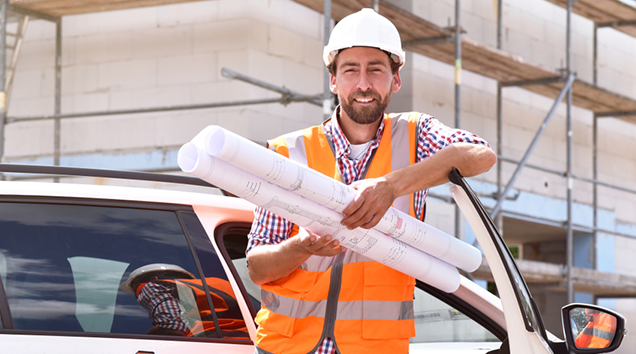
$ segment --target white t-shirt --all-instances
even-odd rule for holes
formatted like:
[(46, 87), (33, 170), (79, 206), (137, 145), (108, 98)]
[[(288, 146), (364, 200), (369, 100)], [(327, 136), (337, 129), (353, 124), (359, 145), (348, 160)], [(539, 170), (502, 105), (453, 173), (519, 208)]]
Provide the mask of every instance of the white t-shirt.
[(360, 144), (356, 145), (352, 144), (350, 145), (351, 149), (351, 154), (348, 156), (352, 159), (358, 161), (362, 159), (367, 151), (371, 143), (371, 141), (368, 142), (363, 144)]

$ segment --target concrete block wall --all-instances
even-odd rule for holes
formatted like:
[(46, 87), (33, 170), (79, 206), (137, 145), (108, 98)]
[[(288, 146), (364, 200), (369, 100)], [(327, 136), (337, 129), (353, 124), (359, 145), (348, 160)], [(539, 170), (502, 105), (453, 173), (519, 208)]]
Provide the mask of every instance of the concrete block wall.
[[(62, 113), (70, 113), (135, 109), (180, 105), (187, 105), (280, 97), (275, 93), (241, 82), (221, 77), (221, 68), (226, 67), (246, 75), (305, 94), (316, 94), (322, 92), (322, 16), (291, 1), (204, 1), (183, 4), (63, 17), (62, 26)], [(62, 120), (62, 154), (111, 153), (126, 151), (148, 151), (156, 149), (176, 149), (208, 124), (221, 124), (259, 142), (286, 132), (320, 122), (322, 118), (321, 108), (305, 103), (297, 103), (284, 107), (278, 104), (211, 109)], [(54, 48), (55, 26), (47, 21), (38, 20), (30, 22), (10, 104), (9, 116), (27, 116), (52, 114), (54, 109)], [(53, 152), (51, 122), (25, 123), (7, 125), (5, 161), (40, 160)], [(47, 137), (42, 139), (32, 139), (36, 132)]]

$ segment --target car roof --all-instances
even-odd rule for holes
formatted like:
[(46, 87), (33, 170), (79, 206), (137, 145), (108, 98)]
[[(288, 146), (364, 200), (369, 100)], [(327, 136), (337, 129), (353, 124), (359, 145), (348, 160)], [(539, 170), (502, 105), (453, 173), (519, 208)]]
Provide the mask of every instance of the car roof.
[(254, 208), (253, 204), (239, 198), (209, 193), (151, 188), (146, 188), (123, 186), (65, 183), (13, 181), (0, 181), (0, 195), (11, 196), (32, 196), (78, 198), (83, 198), (107, 200), (114, 200), (189, 205), (193, 206), (197, 205), (239, 210), (252, 212)]

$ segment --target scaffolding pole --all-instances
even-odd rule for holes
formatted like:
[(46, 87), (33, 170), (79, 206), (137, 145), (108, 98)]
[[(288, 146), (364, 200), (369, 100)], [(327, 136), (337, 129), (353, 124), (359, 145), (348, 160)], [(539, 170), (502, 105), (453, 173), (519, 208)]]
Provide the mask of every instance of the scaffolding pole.
[(497, 0), (497, 49), (502, 49), (502, 20), (503, 0)]
[(379, 13), (379, 4), (380, 0), (372, 0), (372, 7), (376, 13)]
[[(596, 248), (598, 232), (598, 184), (595, 182), (593, 185), (593, 191), (592, 195), (593, 201), (593, 226), (594, 228), (592, 241), (593, 243), (593, 257), (592, 257), (594, 268), (595, 270), (597, 267), (597, 255)], [(593, 151), (592, 172), (592, 176), (594, 180), (598, 180), (598, 117), (594, 114), (593, 121)]]
[[(326, 120), (331, 116), (332, 112), (332, 97), (330, 81), (330, 73), (325, 66), (324, 71), (323, 104), (323, 119)], [(324, 45), (327, 47), (330, 36), (331, 31), (332, 9), (332, 4), (331, 0), (324, 0), (323, 16), (324, 22)]]
[[(62, 26), (61, 19), (59, 19), (55, 22), (56, 28), (55, 62), (55, 91), (54, 114), (59, 116), (61, 113), (61, 79), (62, 71), (61, 73), (62, 51)], [(54, 165), (59, 166), (60, 162), (61, 146), (61, 123), (58, 117), (54, 121)]]
[(101, 111), (73, 113), (54, 115), (16, 117), (7, 117), (7, 124), (22, 122), (29, 122), (45, 120), (86, 118), (115, 115), (134, 114), (177, 111), (184, 110), (204, 109), (237, 106), (250, 105), (269, 104), (274, 103), (287, 104), (297, 102), (317, 103), (309, 100), (316, 96), (305, 96), (296, 98), (271, 98), (247, 100), (210, 103), (204, 104), (165, 106), (149, 108), (120, 110)]
[[(55, 55), (55, 86), (54, 111), (55, 115), (61, 115), (61, 90), (62, 72), (61, 68), (62, 58), (62, 21), (59, 17), (55, 23), (56, 28)], [(54, 166), (60, 166), (61, 150), (61, 120), (57, 117), (54, 121)], [(59, 177), (54, 177), (53, 179), (54, 183), (59, 183)]]
[(277, 86), (239, 73), (227, 68), (222, 68), (221, 73), (223, 77), (240, 80), (268, 90), (280, 93), (282, 95), (283, 105), (287, 101), (291, 102), (294, 101), (302, 101), (315, 104), (319, 106), (323, 104), (319, 95), (311, 96), (304, 95), (286, 88)]
[[(526, 164), (529, 157), (538, 141), (542, 136), (548, 124), (565, 95), (570, 92), (575, 77), (574, 73), (570, 73), (565, 84), (561, 90), (558, 96), (549, 112), (540, 127), (514, 172), (504, 189), (498, 195), (497, 203), (491, 213), (492, 217), (496, 218), (500, 212), (506, 195), (514, 183), (520, 172)], [(497, 105), (501, 105), (499, 101)], [(566, 169), (566, 174), (568, 173)]]
[[(462, 63), (461, 65), (462, 54), (461, 47), (462, 43), (461, 36), (461, 0), (455, 0), (455, 129), (461, 129), (461, 79)], [(462, 230), (462, 222), (461, 213), (458, 205), (455, 205), (455, 237), (459, 239), (463, 239)]]
[(598, 85), (598, 26), (595, 22), (594, 24), (593, 35), (593, 56), (592, 60), (593, 74), (593, 83), (594, 85)]
[(73, 118), (85, 118), (101, 116), (163, 112), (182, 110), (187, 110), (213, 108), (248, 105), (279, 103), (285, 105), (296, 102), (304, 102), (316, 105), (321, 107), (320, 95), (304, 95), (286, 88), (277, 86), (239, 73), (224, 67), (221, 72), (224, 77), (243, 81), (268, 90), (279, 93), (283, 96), (279, 98), (270, 98), (212, 103), (188, 105), (165, 106), (148, 108), (87, 112), (47, 115), (40, 116), (8, 117), (6, 120), (7, 124), (11, 123), (24, 122), (47, 120), (55, 120)]
[[(502, 175), (503, 162), (500, 157), (503, 156), (503, 138), (502, 95), (502, 87), (501, 82), (497, 81), (496, 106), (496, 111), (497, 119), (496, 123), (497, 129), (497, 150), (496, 152), (498, 157), (496, 169), (497, 193), (495, 197), (498, 199), (502, 197), (503, 178)], [(501, 50), (503, 45), (502, 42), (502, 18), (503, 0), (497, 0), (497, 49)], [(501, 235), (503, 235), (503, 214), (495, 215), (493, 213), (495, 224)]]
[[(566, 240), (567, 274), (567, 295), (568, 303), (574, 303), (573, 278), (573, 255), (574, 249), (573, 230), (572, 215), (573, 193), (572, 162), (573, 154), (572, 105), (573, 91), (570, 86), (567, 93), (566, 119), (567, 161), (566, 171), (567, 189), (567, 236)], [(572, 50), (572, 12), (573, 0), (567, 0), (566, 42), (566, 71), (571, 78), (574, 77), (572, 63), (573, 65)]]

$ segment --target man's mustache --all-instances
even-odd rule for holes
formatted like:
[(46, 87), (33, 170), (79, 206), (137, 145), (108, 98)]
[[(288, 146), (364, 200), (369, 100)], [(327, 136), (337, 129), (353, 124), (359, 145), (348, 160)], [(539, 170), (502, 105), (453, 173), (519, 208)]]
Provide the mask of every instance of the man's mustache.
[(349, 96), (351, 100), (362, 97), (367, 98), (372, 98), (379, 101), (381, 100), (381, 98), (379, 94), (371, 90), (364, 91), (360, 90), (356, 91)]

